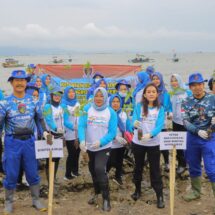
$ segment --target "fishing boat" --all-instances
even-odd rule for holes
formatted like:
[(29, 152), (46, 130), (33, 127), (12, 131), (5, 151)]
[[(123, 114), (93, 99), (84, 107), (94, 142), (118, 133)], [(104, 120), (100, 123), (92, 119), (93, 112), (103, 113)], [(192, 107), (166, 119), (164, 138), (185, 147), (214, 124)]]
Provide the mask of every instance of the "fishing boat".
[(147, 59), (144, 55), (136, 54), (136, 57), (134, 59), (128, 60), (128, 62), (133, 63), (142, 63), (149, 62), (155, 59), (151, 59), (147, 57)]
[(71, 56), (69, 56), (68, 61), (68, 62), (72, 62), (72, 60)]
[(58, 57), (54, 56), (52, 62), (52, 63), (56, 64), (65, 62), (62, 60), (64, 59), (58, 59)]
[(20, 67), (24, 67), (24, 64), (20, 64), (19, 61), (12, 58), (8, 58), (4, 60), (6, 61), (3, 63), (2, 64), (3, 67), (5, 68)]
[(174, 53), (172, 59), (173, 62), (179, 62), (179, 58), (177, 57), (176, 53)]

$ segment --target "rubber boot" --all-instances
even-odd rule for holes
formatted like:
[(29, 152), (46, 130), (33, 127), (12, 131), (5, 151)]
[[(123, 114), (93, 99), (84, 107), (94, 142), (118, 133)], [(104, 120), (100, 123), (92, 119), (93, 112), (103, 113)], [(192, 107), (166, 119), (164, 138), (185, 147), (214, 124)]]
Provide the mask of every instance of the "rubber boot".
[(58, 180), (56, 179), (54, 179), (54, 189), (53, 193), (55, 198), (59, 198), (60, 196), (60, 184)]
[(109, 191), (109, 187), (108, 183), (104, 183), (103, 185), (103, 182), (100, 186), (102, 192), (103, 202), (102, 210), (105, 211), (109, 212), (111, 209), (110, 200)]
[(100, 190), (99, 183), (97, 182), (93, 182), (94, 189), (94, 193), (95, 192), (93, 196), (89, 199), (88, 204), (92, 205), (97, 204), (98, 195), (102, 192)]
[(191, 192), (190, 190), (187, 194), (186, 193), (183, 197), (184, 200), (189, 202), (190, 201), (195, 200), (200, 198), (201, 194), (201, 177), (194, 177), (196, 178), (191, 178)]
[(136, 181), (135, 184), (135, 191), (131, 196), (134, 201), (137, 201), (141, 196), (141, 181)]
[(14, 190), (11, 190), (5, 189), (5, 202), (4, 215), (7, 215), (12, 213), (13, 211), (13, 200)]
[[(215, 182), (211, 182), (213, 192), (214, 198), (215, 198)], [(215, 206), (213, 209), (213, 213), (215, 214)], [(215, 199), (214, 200), (214, 206), (215, 204)]]
[(59, 159), (54, 161), (55, 162), (54, 173), (54, 179), (58, 178), (57, 177), (57, 173), (60, 159), (59, 161)]
[(42, 212), (48, 211), (47, 210), (47, 208), (40, 202), (39, 197), (39, 193), (40, 189), (38, 188), (40, 188), (39, 183), (38, 185), (34, 185), (30, 186), (30, 188), (32, 199), (32, 206), (38, 210)]
[(157, 199), (157, 208), (164, 208), (165, 206), (163, 196), (163, 191), (159, 192), (156, 193)]

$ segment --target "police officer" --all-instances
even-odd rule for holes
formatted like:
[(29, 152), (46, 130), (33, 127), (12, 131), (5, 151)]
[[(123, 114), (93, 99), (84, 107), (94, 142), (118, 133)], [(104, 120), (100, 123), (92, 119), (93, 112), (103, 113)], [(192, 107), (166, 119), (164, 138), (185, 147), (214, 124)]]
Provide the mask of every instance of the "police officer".
[(201, 73), (194, 73), (189, 76), (189, 87), (193, 94), (192, 96), (186, 98), (182, 103), (182, 111), (183, 121), (184, 125), (187, 130), (187, 149), (185, 155), (187, 162), (188, 162), (192, 188), (192, 190), (182, 197), (187, 201), (189, 201), (200, 198), (201, 190), (201, 162), (203, 157), (204, 162), (205, 170), (212, 185), (213, 192), (215, 197), (215, 143), (215, 133), (211, 132), (215, 124), (215, 96), (205, 92), (204, 83), (205, 81)]
[(5, 147), (3, 158), (4, 165), (4, 169), (6, 176), (3, 182), (5, 190), (5, 206), (4, 213), (8, 214), (12, 213), (13, 209), (13, 197), (19, 173), (20, 165), (24, 169), (27, 181), (30, 186), (33, 207), (34, 207), (40, 211), (46, 211), (46, 209), (40, 201), (39, 198), (39, 186), (40, 178), (38, 174), (38, 164), (35, 155), (35, 145), (34, 141), (35, 139), (34, 135), (35, 123), (37, 124), (39, 122), (42, 126), (44, 133), (44, 137), (47, 138), (48, 134), (46, 131), (45, 124), (42, 117), (42, 113), (38, 104), (38, 102), (34, 101), (32, 97), (27, 94), (25, 94), (25, 90), (27, 83), (30, 79), (23, 70), (14, 70), (8, 80), (13, 88), (13, 93), (4, 100), (0, 102), (0, 135), (3, 129), (3, 125), (5, 125), (5, 137), (4, 141)]

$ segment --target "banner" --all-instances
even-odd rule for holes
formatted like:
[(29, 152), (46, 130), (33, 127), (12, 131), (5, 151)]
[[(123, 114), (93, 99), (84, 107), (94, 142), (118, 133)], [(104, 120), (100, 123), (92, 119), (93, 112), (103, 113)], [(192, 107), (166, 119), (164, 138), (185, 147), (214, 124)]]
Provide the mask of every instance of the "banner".
[[(35, 71), (37, 75), (45, 74), (49, 74), (54, 77), (58, 77), (65, 80), (76, 79), (78, 79), (86, 77), (85, 71), (84, 69), (84, 65), (77, 64), (59, 65), (54, 65), (38, 64)], [(93, 64), (89, 66), (92, 68), (92, 72), (90, 75), (91, 77), (97, 72), (101, 73), (105, 78), (123, 78), (129, 76), (133, 76), (137, 73), (135, 72), (141, 71), (141, 65), (95, 65)]]
[[(57, 79), (53, 78), (57, 84), (58, 85), (63, 89), (68, 86), (71, 86), (75, 88), (76, 92), (77, 98), (81, 104), (85, 102), (86, 102), (86, 97), (89, 87), (90, 89), (91, 83), (88, 79), (84, 78), (80, 79), (73, 79), (68, 81), (60, 80), (61, 79), (55, 80)], [(104, 80), (106, 80), (108, 85), (108, 93), (111, 94), (115, 94), (116, 92), (115, 86), (118, 79), (108, 78)], [(126, 80), (133, 86), (135, 83), (135, 78), (133, 77), (127, 77)]]
[(88, 90), (91, 86), (93, 81), (92, 77), (95, 72), (99, 72), (106, 77), (105, 78), (108, 85), (108, 94), (115, 94), (116, 92), (115, 86), (117, 81), (121, 79), (126, 79), (130, 84), (133, 89), (136, 85), (136, 78), (135, 73), (141, 70), (141, 66), (125, 65), (91, 65), (92, 69), (92, 73), (87, 78), (85, 72), (84, 74), (84, 69), (83, 65), (46, 65), (38, 64), (36, 68), (36, 75), (49, 74), (52, 76), (52, 81), (51, 85), (56, 86), (54, 85), (60, 86), (63, 91), (66, 86), (71, 86), (75, 88), (78, 101), (82, 104), (86, 103), (86, 97)]

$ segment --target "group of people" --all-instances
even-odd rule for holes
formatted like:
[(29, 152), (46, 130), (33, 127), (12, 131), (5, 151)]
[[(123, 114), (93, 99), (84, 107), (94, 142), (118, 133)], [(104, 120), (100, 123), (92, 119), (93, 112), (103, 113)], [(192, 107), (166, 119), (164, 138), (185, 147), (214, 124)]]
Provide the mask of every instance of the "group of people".
[[(88, 90), (87, 97), (88, 101), (80, 115), (80, 105), (77, 99), (75, 88), (68, 86), (63, 91), (57, 86), (51, 87), (51, 76), (46, 74), (39, 76), (30, 77), (22, 70), (14, 70), (8, 80), (13, 88), (13, 94), (0, 100), (0, 134), (4, 133), (4, 140), (3, 167), (0, 171), (4, 171), (5, 177), (3, 183), (5, 190), (5, 215), (13, 212), (13, 197), (20, 171), (24, 170), (31, 192), (33, 207), (44, 212), (46, 208), (39, 199), (40, 178), (38, 172), (38, 162), (35, 156), (35, 139), (47, 139), (47, 144), (51, 144), (50, 138), (65, 140), (68, 153), (66, 164), (65, 180), (70, 180), (80, 175), (79, 168), (80, 150), (88, 154), (89, 160), (88, 167), (93, 181), (94, 195), (87, 202), (92, 205), (96, 204), (98, 195), (102, 194), (103, 199), (102, 210), (111, 211), (108, 175), (111, 168), (115, 168), (115, 175), (114, 179), (119, 185), (123, 185), (123, 161), (126, 145), (131, 147), (135, 162), (133, 174), (133, 181), (135, 185), (135, 190), (131, 197), (136, 201), (140, 198), (143, 169), (147, 158), (149, 166), (151, 185), (157, 195), (157, 208), (164, 208), (163, 187), (160, 170), (160, 146), (159, 133), (169, 129), (167, 121), (172, 120), (173, 131), (187, 131), (187, 151), (177, 150), (177, 157), (178, 163), (177, 174), (183, 173), (188, 164), (192, 188), (184, 197), (187, 202), (199, 198), (201, 194), (201, 163), (202, 159), (215, 196), (215, 127), (215, 77), (209, 81), (210, 94), (205, 89), (205, 80), (201, 73), (194, 73), (189, 76), (188, 87), (183, 81), (180, 75), (172, 74), (170, 78), (170, 92), (166, 89), (162, 74), (150, 66), (146, 70), (137, 73), (137, 83), (133, 92), (130, 83), (124, 79), (118, 80), (115, 86), (117, 93), (113, 95), (109, 95), (107, 81), (101, 73), (94, 73), (92, 85)], [(169, 165), (169, 152), (164, 150), (163, 154), (165, 165), (165, 170), (168, 171)], [(54, 178), (57, 185), (57, 175), (60, 158), (54, 158), (55, 166)], [(46, 164), (46, 176), (49, 181), (49, 163), (47, 159)]]

